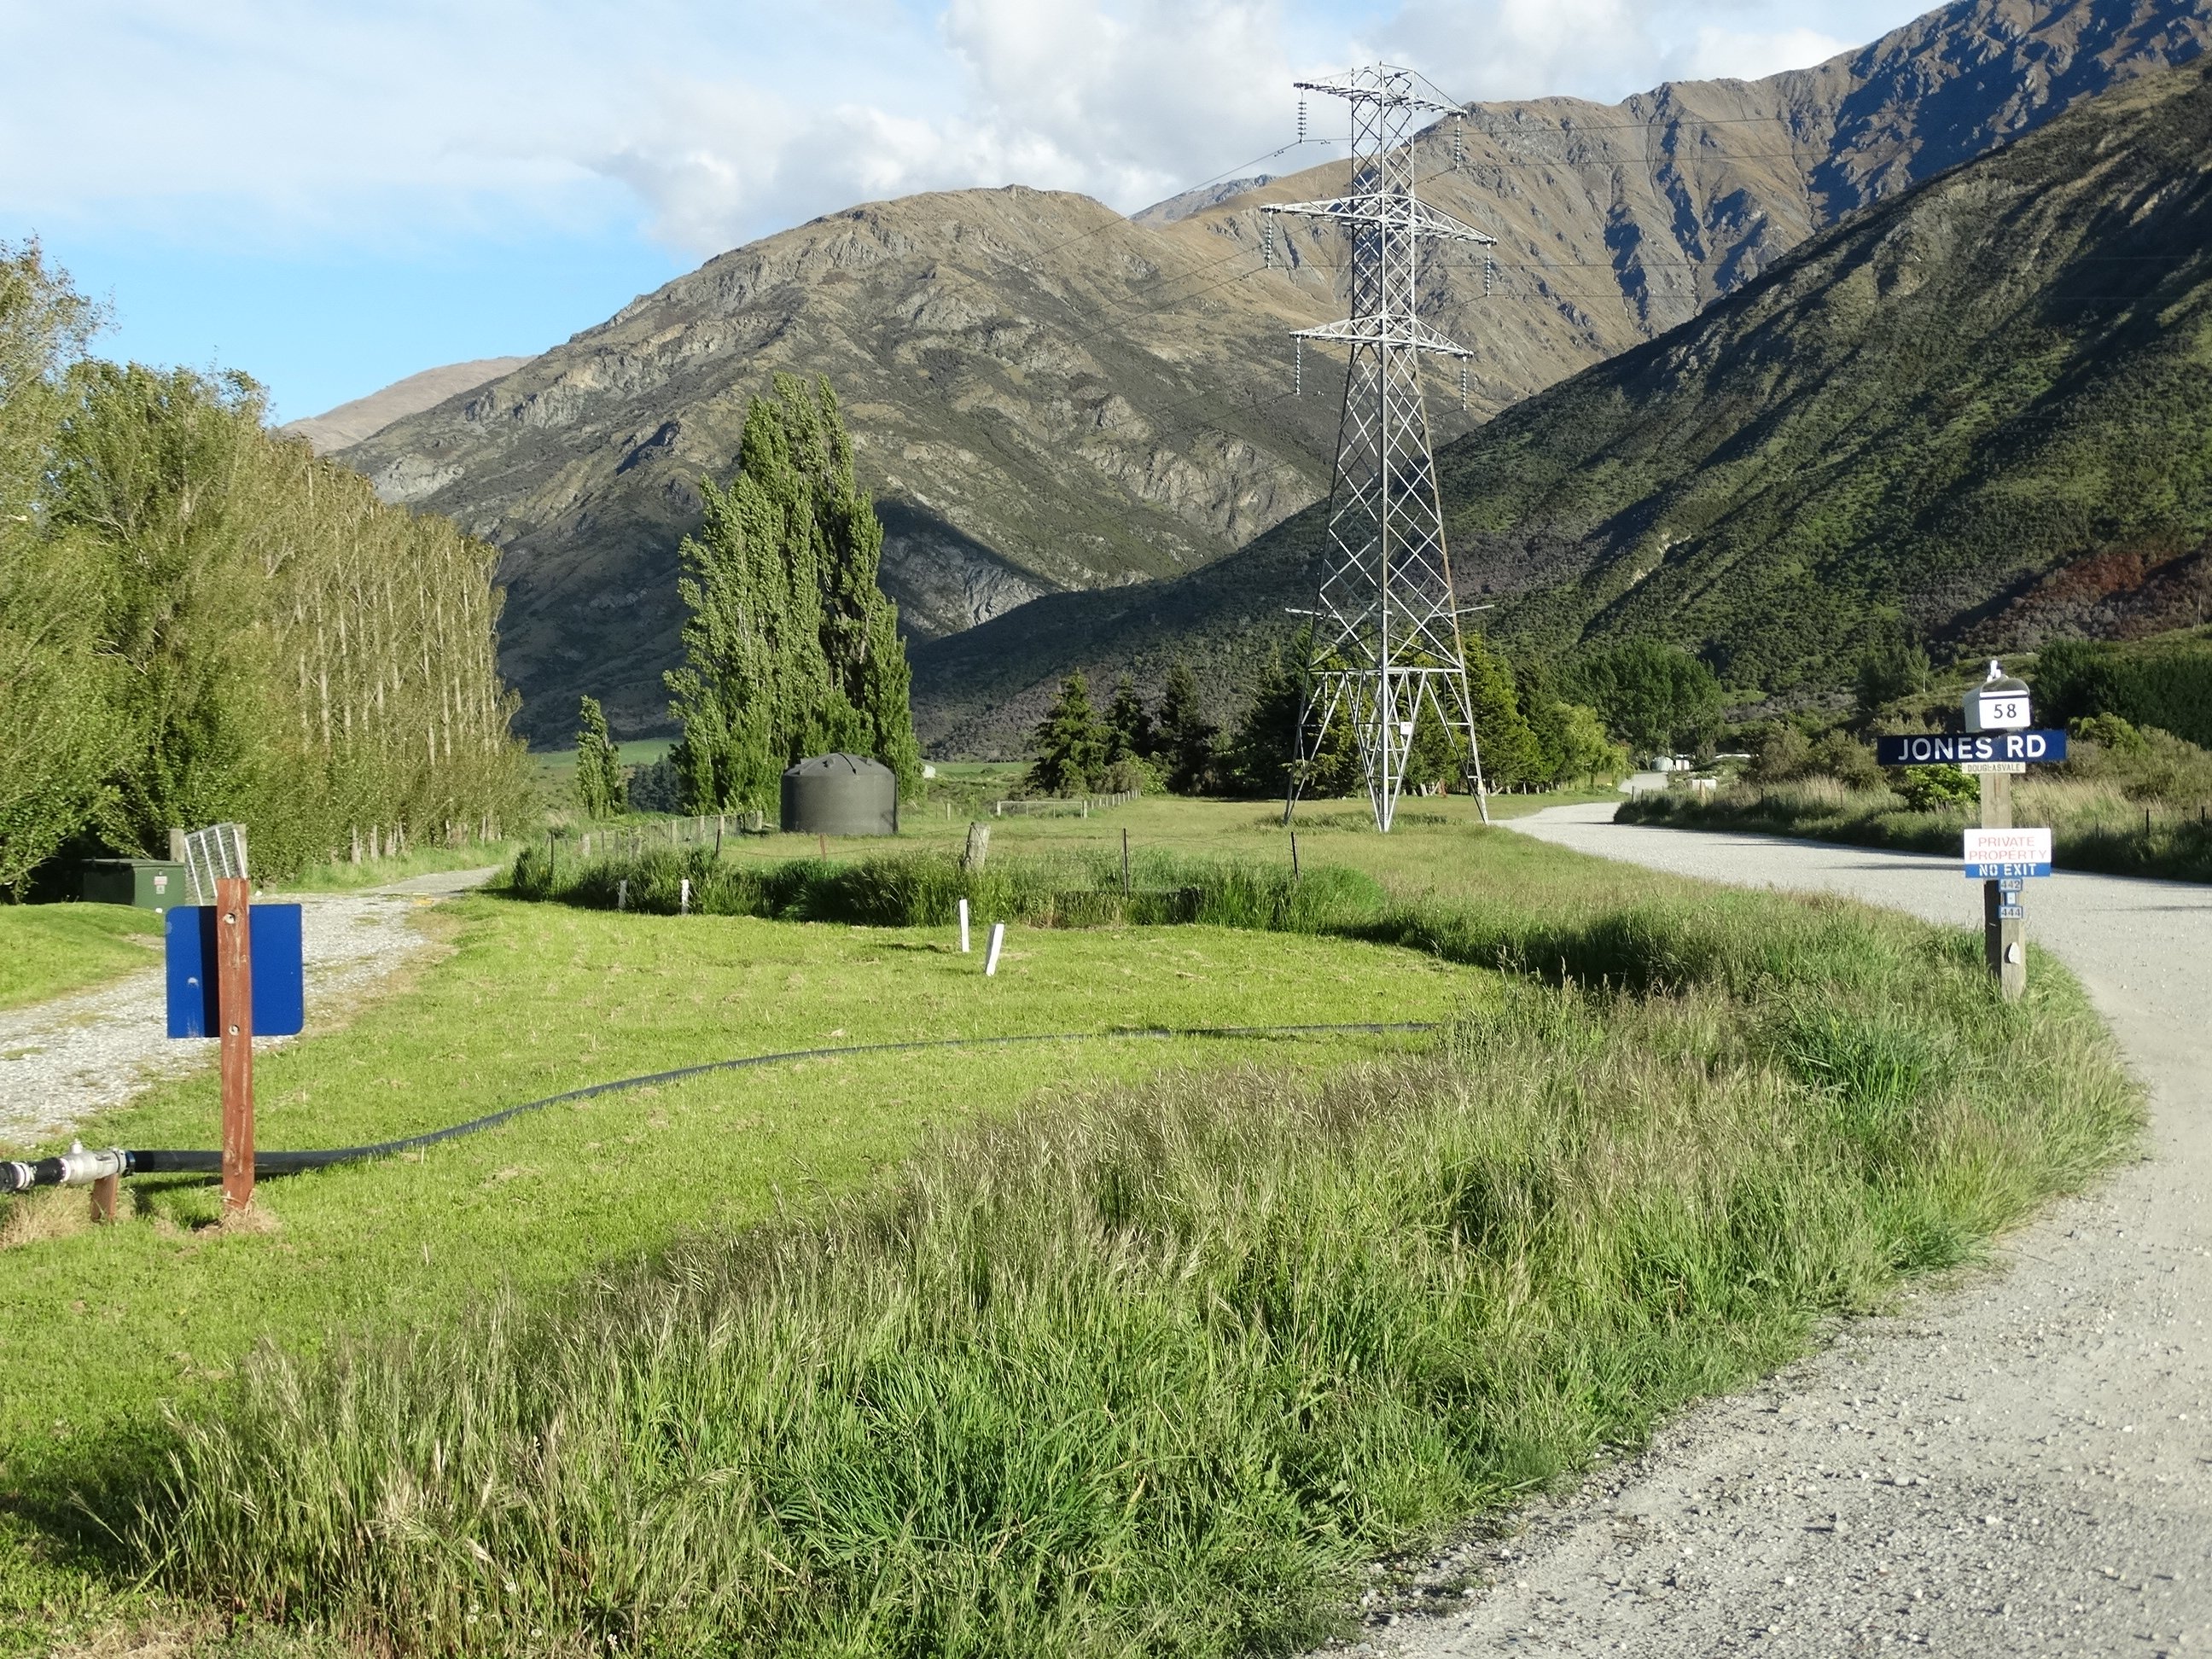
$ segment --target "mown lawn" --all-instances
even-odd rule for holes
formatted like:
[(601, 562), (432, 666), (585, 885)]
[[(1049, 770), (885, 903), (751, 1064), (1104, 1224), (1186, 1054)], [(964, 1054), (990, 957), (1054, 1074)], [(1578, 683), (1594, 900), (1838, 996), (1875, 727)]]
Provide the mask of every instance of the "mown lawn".
[(0, 1010), (19, 1007), (84, 990), (159, 964), (162, 918), (148, 910), (107, 904), (65, 903), (33, 905), (0, 905)]
[[(137, 1180), (126, 1225), (84, 1227), (82, 1191), (41, 1194), (9, 1224), (31, 1241), (0, 1253), (0, 1489), (16, 1489), (75, 1443), (154, 1420), (161, 1405), (219, 1382), (261, 1339), (312, 1351), (326, 1332), (415, 1328), (505, 1287), (540, 1293), (705, 1225), (738, 1225), (863, 1184), (934, 1126), (1174, 1065), (1232, 1066), (1273, 1057), (1322, 1066), (1391, 1046), (1392, 1038), (1140, 1041), (828, 1060), (716, 1076), (568, 1105), (410, 1157), (264, 1183), (258, 1202), (271, 1231), (219, 1230), (214, 1189), (196, 1180)], [(1479, 973), (1388, 947), (1202, 928), (1014, 932), (995, 979), (939, 932), (606, 915), (478, 896), (440, 909), (455, 951), (348, 1030), (258, 1056), (258, 1139), (269, 1149), (339, 1146), (389, 1139), (593, 1082), (774, 1049), (927, 1038), (1137, 1027), (1445, 1019), (1466, 1000)], [(88, 1145), (200, 1147), (217, 1144), (214, 1079), (171, 1085), (81, 1130)], [(75, 1597), (89, 1588), (32, 1566), (19, 1528), (12, 1563), (0, 1572), (0, 1609)]]

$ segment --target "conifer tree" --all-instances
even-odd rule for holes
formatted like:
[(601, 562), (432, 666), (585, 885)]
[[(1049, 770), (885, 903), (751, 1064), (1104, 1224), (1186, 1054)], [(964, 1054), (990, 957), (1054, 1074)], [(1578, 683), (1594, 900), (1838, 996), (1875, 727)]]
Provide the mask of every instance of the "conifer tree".
[(1511, 670), (1478, 638), (1469, 635), (1463, 640), (1472, 711), (1486, 788), (1518, 787), (1534, 781), (1540, 763), (1536, 740), (1519, 708)]
[(1108, 762), (1148, 760), (1153, 757), (1157, 742), (1152, 719), (1137, 692), (1131, 677), (1125, 672), (1118, 679), (1105, 718), (1109, 736)]
[(575, 785), (580, 805), (590, 819), (598, 820), (621, 815), (627, 808), (628, 788), (617, 745), (612, 741), (602, 708), (598, 700), (586, 695), (580, 700), (580, 727), (576, 747)]
[(690, 613), (684, 627), (686, 664), (665, 678), (684, 736), (672, 754), (691, 810), (713, 812), (735, 806), (774, 811), (782, 769), (807, 756), (838, 749), (872, 756), (893, 769), (903, 791), (918, 783), (921, 762), (909, 710), (910, 674), (892, 605), (879, 587), (883, 527), (854, 477), (851, 445), (829, 384), (777, 375), (771, 397), (753, 401), (744, 426), (737, 472), (726, 488), (704, 480), (705, 523), (683, 544), (679, 592)]
[(1177, 662), (1168, 672), (1157, 725), (1160, 759), (1167, 769), (1169, 790), (1180, 793), (1198, 793), (1206, 787), (1213, 769), (1216, 726), (1205, 717), (1195, 677), (1186, 665)]
[[(1219, 769), (1224, 782), (1236, 793), (1264, 797), (1281, 797), (1287, 792), (1297, 724), (1305, 708), (1311, 636), (1310, 626), (1287, 640), (1277, 655), (1266, 662), (1249, 700), (1221, 753)], [(1308, 798), (1328, 798), (1354, 792), (1360, 785), (1360, 770), (1349, 720), (1340, 708), (1306, 769), (1300, 793)]]
[(1033, 763), (1027, 778), (1030, 787), (1042, 793), (1063, 796), (1080, 795), (1097, 787), (1109, 763), (1109, 734), (1094, 714), (1085, 675), (1079, 669), (1062, 681), (1058, 696), (1033, 735)]

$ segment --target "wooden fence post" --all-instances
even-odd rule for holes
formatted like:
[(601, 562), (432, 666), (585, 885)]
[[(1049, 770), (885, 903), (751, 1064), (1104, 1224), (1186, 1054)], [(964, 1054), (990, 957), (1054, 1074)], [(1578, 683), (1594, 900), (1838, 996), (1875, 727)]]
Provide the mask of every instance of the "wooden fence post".
[(216, 882), (217, 929), (217, 1000), (220, 1010), (220, 1058), (223, 1207), (227, 1212), (243, 1212), (252, 1204), (254, 1189), (254, 1114), (252, 1068), (252, 1028), (250, 912), (250, 884), (244, 878), (223, 878)]

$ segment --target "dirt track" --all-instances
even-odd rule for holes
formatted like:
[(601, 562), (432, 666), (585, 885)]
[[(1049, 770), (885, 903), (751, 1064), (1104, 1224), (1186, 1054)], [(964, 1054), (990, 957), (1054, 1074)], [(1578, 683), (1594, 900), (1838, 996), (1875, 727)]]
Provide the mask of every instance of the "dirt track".
[[(89, 992), (0, 1014), (0, 1142), (54, 1150), (72, 1126), (100, 1109), (120, 1103), (152, 1082), (214, 1066), (214, 1044), (166, 1037), (162, 970), (155, 967)], [(301, 902), (310, 1030), (334, 1023), (362, 995), (413, 957), (427, 941), (409, 920), (419, 905), (480, 884), (497, 871), (486, 869), (421, 876), (357, 892), (270, 896)]]
[[(1712, 1403), (1668, 1426), (1645, 1456), (1602, 1474), (1571, 1500), (1532, 1515), (1525, 1534), (1439, 1564), (1433, 1578), (1472, 1577), (1460, 1612), (1372, 1629), (1360, 1648), (1407, 1659), (1492, 1654), (1693, 1656), (1739, 1652), (1814, 1657), (1914, 1650), (1963, 1656), (2191, 1654), (2212, 1651), (2212, 888), (2063, 873), (2030, 887), (2028, 936), (2058, 953), (2083, 981), (2153, 1093), (2148, 1155), (2087, 1196), (2060, 1204), (2005, 1243), (1996, 1268), (1911, 1297), (1894, 1316), (1850, 1325), (1832, 1346), (1749, 1395)], [(1943, 860), (1747, 836), (1610, 824), (1611, 805), (1556, 808), (1510, 825), (1551, 842), (1679, 873), (1745, 884), (1838, 891), (1960, 926), (1978, 926), (1979, 890)]]

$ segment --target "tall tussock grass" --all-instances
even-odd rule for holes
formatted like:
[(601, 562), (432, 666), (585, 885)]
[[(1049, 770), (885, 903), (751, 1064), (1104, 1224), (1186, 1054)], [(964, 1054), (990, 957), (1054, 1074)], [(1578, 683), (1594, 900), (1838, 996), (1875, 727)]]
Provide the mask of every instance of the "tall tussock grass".
[[(1772, 784), (1733, 783), (1706, 799), (1687, 793), (1651, 792), (1622, 805), (1620, 822), (1756, 830), (1908, 850), (1957, 854), (1963, 829), (1979, 821), (1977, 807), (1916, 811), (1888, 788), (1855, 788), (1827, 777)], [(2029, 778), (2017, 782), (2014, 793), (2014, 822), (2052, 828), (2055, 862), (2063, 868), (2196, 881), (2212, 880), (2212, 805), (2202, 799), (2145, 799), (2106, 780)]]
[(1414, 945), (1547, 970), (1497, 977), (1434, 1051), (1314, 1081), (1269, 1069), (1167, 1076), (942, 1136), (874, 1189), (749, 1230), (702, 1233), (544, 1308), (496, 1301), (445, 1332), (253, 1358), (223, 1400), (173, 1421), (165, 1454), (88, 1483), (142, 1571), (247, 1619), (314, 1623), (374, 1650), (415, 1654), (1187, 1656), (1290, 1651), (1334, 1626), (1361, 1564), (1545, 1486), (1688, 1399), (1739, 1383), (1801, 1350), (1821, 1316), (1877, 1303), (1904, 1273), (1960, 1261), (2047, 1194), (2081, 1182), (2130, 1143), (2137, 1106), (2100, 1028), (2063, 974), (2040, 974), (2024, 1006), (1996, 1000), (1971, 949), (1916, 925), (1842, 906), (1729, 896), (1559, 923), (1510, 910), (1379, 914), (1361, 925)]

